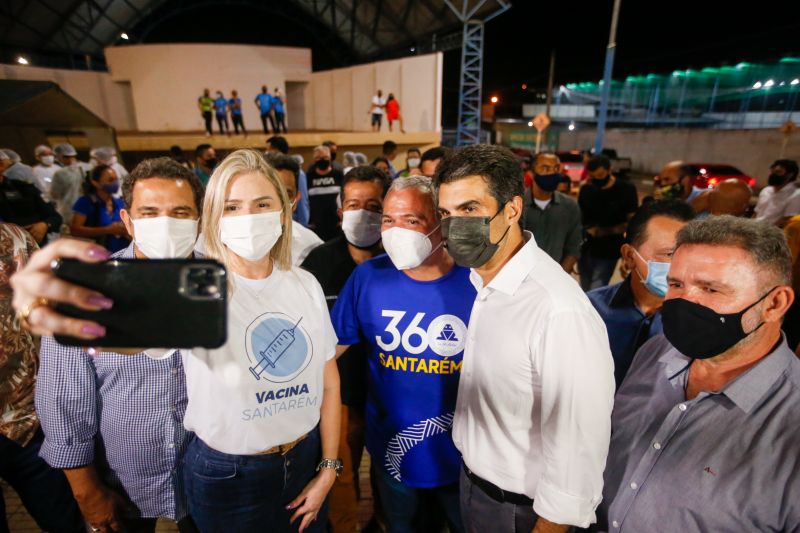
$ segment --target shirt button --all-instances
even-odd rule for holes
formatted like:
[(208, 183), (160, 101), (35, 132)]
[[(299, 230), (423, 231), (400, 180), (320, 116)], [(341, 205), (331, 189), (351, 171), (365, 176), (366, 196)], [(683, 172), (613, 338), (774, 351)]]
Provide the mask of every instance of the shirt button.
[(168, 449), (169, 448), (171, 449), (175, 447), (174, 443), (169, 443), (168, 445)]
[(633, 482), (630, 484), (630, 488), (634, 490), (636, 490), (638, 487), (637, 483)]
[(618, 521), (615, 520), (612, 522), (612, 526), (615, 528), (619, 528), (619, 524)]
[(660, 450), (661, 448), (661, 444), (659, 442), (655, 442), (653, 445), (653, 448), (657, 450)]
[(680, 403), (678, 407), (680, 411), (686, 411), (687, 407), (686, 405), (682, 403), (681, 405)]
[(176, 368), (173, 368), (172, 370), (172, 374), (175, 375), (177, 375), (178, 371)]

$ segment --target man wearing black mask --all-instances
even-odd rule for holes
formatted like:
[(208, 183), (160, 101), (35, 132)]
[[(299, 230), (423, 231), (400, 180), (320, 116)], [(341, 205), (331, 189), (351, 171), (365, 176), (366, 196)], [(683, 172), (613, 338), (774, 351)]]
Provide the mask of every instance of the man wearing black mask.
[(340, 191), (343, 179), (342, 172), (332, 167), (331, 152), (329, 147), (321, 145), (314, 148), (313, 154), (314, 162), (307, 172), (310, 212), (309, 227), (324, 241), (330, 240), (339, 233), (339, 221), (337, 213), (337, 197)]
[(591, 158), (587, 165), (589, 180), (580, 190), (578, 201), (581, 211), (586, 237), (581, 254), (579, 268), (582, 288), (586, 291), (607, 285), (613, 273), (620, 256), (620, 249), (624, 241), (624, 235), (628, 222), (638, 208), (638, 198), (635, 186), (629, 183), (618, 180), (611, 172), (611, 163), (607, 157), (601, 155)]
[(572, 273), (580, 255), (580, 249), (582, 241), (582, 231), (580, 210), (576, 201), (570, 197), (556, 190), (562, 180), (561, 163), (557, 155), (553, 153), (544, 152), (536, 155), (533, 161), (534, 176), (531, 189), (526, 191), (525, 197), (522, 227), (532, 233), (538, 246), (563, 267), (566, 272)]
[(331, 161), (332, 167), (336, 170), (343, 172), (344, 168), (337, 160), (338, 145), (334, 141), (330, 140), (327, 140), (322, 143), (322, 145), (328, 147), (330, 151), (331, 155)]
[(790, 251), (780, 230), (765, 223), (726, 215), (690, 222), (679, 233), (668, 277), (669, 287), (662, 310), (664, 335), (653, 338), (640, 349), (616, 396), (612, 420), (612, 438), (605, 474), (605, 489), (599, 513), (600, 531), (796, 531), (800, 529), (800, 440), (796, 437), (800, 421), (800, 363), (781, 333), (781, 324), (792, 300)]
[(203, 186), (206, 187), (213, 171), (217, 164), (217, 161), (215, 149), (209, 144), (199, 144), (195, 151), (195, 166), (194, 171), (200, 180)]
[(794, 215), (800, 214), (800, 190), (797, 186), (796, 181), (798, 174), (798, 165), (796, 161), (784, 159), (775, 161), (770, 168), (770, 174), (768, 178), (768, 186), (761, 191), (756, 208), (756, 218), (781, 227)]

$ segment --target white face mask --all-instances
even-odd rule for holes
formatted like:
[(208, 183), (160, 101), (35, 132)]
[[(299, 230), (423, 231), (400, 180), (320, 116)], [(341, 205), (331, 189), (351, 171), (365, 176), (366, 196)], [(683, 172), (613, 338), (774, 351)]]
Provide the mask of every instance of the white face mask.
[(342, 229), (348, 242), (358, 247), (365, 248), (370, 247), (377, 243), (381, 238), (381, 214), (363, 209), (343, 211)]
[(191, 254), (197, 240), (198, 232), (198, 220), (190, 219), (180, 219), (164, 216), (150, 218), (132, 219), (136, 247), (149, 259), (182, 259), (187, 257)]
[[(395, 227), (389, 229), (381, 233), (383, 246), (395, 266), (399, 270), (403, 270), (416, 268), (420, 265), (430, 256), (434, 249), (429, 238), (430, 234), (438, 228), (438, 225), (434, 230), (427, 234), (403, 228)], [(442, 245), (441, 241), (436, 248)]]
[(55, 159), (53, 155), (45, 155), (40, 158), (41, 163), (45, 166), (51, 166), (55, 163)]
[(410, 158), (408, 159), (407, 160), (408, 168), (418, 168), (420, 164), (421, 160), (420, 158)]
[(230, 251), (242, 258), (251, 261), (264, 259), (282, 234), (281, 211), (275, 211), (259, 214), (222, 217), (220, 221), (220, 238)]

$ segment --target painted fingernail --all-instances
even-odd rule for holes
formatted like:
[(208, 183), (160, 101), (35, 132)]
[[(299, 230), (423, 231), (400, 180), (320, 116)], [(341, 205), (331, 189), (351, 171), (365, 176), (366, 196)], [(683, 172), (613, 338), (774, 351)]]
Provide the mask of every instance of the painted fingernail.
[(113, 300), (100, 295), (92, 294), (86, 298), (86, 303), (92, 306), (107, 310), (112, 308), (113, 304)]
[(286, 506), (287, 511), (288, 510), (292, 509), (292, 505), (290, 504)]
[(107, 250), (103, 248), (93, 248), (95, 247), (87, 249), (87, 257), (94, 259), (107, 259), (110, 257), (111, 253)]
[(81, 329), (81, 333), (87, 335), (91, 335), (95, 337), (100, 337), (105, 336), (106, 330), (103, 326), (91, 324), (86, 324)]

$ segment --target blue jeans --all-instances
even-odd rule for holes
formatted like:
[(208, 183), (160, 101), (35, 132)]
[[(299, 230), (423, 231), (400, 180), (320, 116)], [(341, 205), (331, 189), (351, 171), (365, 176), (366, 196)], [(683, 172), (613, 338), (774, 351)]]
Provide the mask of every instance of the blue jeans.
[[(301, 518), (290, 524), (290, 519), (294, 511), (287, 510), (286, 506), (296, 497), (315, 476), (321, 449), (318, 427), (284, 456), (278, 453), (266, 455), (230, 455), (212, 449), (195, 436), (186, 451), (184, 475), (189, 511), (198, 529), (203, 533), (223, 533), (266, 531), (273, 533), (297, 532)], [(312, 533), (324, 531), (327, 520), (327, 500), (323, 505), (316, 519), (306, 530)]]
[(533, 510), (532, 506), (498, 502), (486, 494), (480, 487), (475, 486), (462, 469), (460, 484), (461, 511), (464, 522), (467, 526), (467, 533), (530, 533), (538, 520), (538, 516)]
[[(38, 454), (44, 437), (40, 429), (27, 446), (23, 447), (4, 436), (0, 436), (0, 475), (18, 494), (23, 504), (40, 529), (53, 533), (82, 533), (86, 530), (79, 508), (73, 497), (70, 486), (61, 470), (51, 468)], [(0, 533), (5, 533), (9, 531), (7, 524), (4, 499), (0, 493)]]
[(592, 257), (587, 253), (583, 253), (579, 260), (579, 265), (580, 283), (583, 290), (587, 291), (608, 285), (618, 261), (618, 259)]
[(443, 511), (451, 533), (461, 533), (465, 531), (461, 518), (459, 496), (459, 487), (457, 483), (429, 489), (419, 489), (408, 486), (394, 479), (382, 468), (373, 466), (373, 473), (380, 496), (381, 504), (384, 512), (388, 527), (387, 533), (429, 533), (442, 531), (441, 517), (431, 505), (436, 500)]

